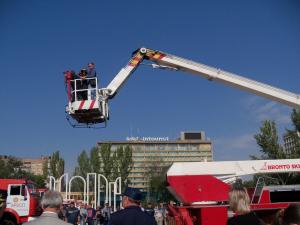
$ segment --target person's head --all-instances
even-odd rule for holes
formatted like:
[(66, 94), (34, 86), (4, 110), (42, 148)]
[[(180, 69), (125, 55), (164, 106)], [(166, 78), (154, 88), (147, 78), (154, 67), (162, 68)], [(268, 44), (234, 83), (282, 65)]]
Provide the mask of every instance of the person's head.
[(289, 206), (284, 210), (284, 211), (282, 219), (283, 225), (300, 225), (300, 205), (293, 204)]
[(60, 210), (60, 206), (61, 206), (63, 201), (62, 197), (60, 193), (56, 191), (48, 191), (46, 192), (45, 192), (43, 197), (41, 201), (41, 204), (44, 211), (48, 211), (57, 212)]
[(85, 69), (81, 69), (80, 74), (80, 76), (84, 77), (87, 76), (87, 70)]
[(250, 208), (249, 203), (250, 205), (250, 199), (246, 189), (239, 187), (241, 188), (236, 188), (232, 189), (229, 193), (229, 204), (231, 209), (236, 213), (241, 214), (245, 214), (250, 212)]
[(95, 66), (96, 65), (92, 62), (88, 63), (88, 68), (89, 70), (93, 70)]
[(142, 199), (142, 194), (139, 189), (135, 188), (127, 187), (123, 193), (123, 206), (126, 207), (133, 205), (139, 206)]
[(147, 205), (148, 208), (152, 208), (152, 203), (150, 201)]
[(75, 203), (73, 202), (71, 202), (70, 205), (71, 208), (74, 208), (75, 207)]
[(109, 207), (109, 203), (107, 201), (105, 204), (106, 209), (107, 208)]

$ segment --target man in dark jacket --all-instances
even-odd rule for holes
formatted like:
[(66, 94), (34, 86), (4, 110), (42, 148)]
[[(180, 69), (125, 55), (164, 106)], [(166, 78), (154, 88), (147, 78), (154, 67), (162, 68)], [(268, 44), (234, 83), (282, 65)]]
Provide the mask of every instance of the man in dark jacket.
[(77, 225), (80, 220), (79, 218), (80, 214), (79, 210), (75, 207), (75, 203), (73, 202), (72, 201), (70, 205), (66, 210), (66, 219), (68, 223), (72, 224)]
[(142, 194), (139, 190), (139, 189), (127, 187), (123, 194), (123, 203), (124, 209), (116, 212), (111, 215), (111, 219), (109, 223), (111, 225), (156, 225), (155, 218), (143, 211), (142, 211), (139, 205), (141, 200), (142, 200)]

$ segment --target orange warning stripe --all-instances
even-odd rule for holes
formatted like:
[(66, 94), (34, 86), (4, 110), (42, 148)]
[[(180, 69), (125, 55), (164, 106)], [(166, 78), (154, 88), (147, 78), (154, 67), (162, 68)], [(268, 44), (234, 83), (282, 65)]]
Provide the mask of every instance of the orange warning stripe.
[(130, 61), (128, 64), (130, 66), (136, 66), (140, 61), (141, 63), (141, 61), (143, 58), (144, 57), (140, 54), (138, 54), (131, 60)]
[(155, 60), (159, 60), (165, 57), (166, 55), (162, 53), (158, 52), (148, 52), (150, 53), (146, 55), (150, 58), (149, 59)]

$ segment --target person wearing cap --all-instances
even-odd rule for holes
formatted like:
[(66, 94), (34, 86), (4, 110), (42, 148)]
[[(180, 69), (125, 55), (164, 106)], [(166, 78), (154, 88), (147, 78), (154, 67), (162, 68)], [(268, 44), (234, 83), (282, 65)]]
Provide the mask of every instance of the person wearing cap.
[(109, 221), (109, 225), (156, 225), (156, 222), (154, 218), (145, 212), (141, 210), (140, 206), (139, 206), (142, 199), (142, 193), (137, 188), (133, 188), (127, 187), (124, 192), (123, 195), (123, 201), (122, 201), (124, 209), (116, 212), (111, 215), (111, 220)]
[(42, 205), (43, 211), (42, 215), (39, 218), (24, 224), (29, 225), (42, 225), (40, 224), (47, 225), (67, 225), (69, 224), (65, 222), (60, 219), (59, 220), (58, 213), (59, 211), (63, 201), (60, 193), (56, 191), (46, 191), (41, 201), (41, 205)]

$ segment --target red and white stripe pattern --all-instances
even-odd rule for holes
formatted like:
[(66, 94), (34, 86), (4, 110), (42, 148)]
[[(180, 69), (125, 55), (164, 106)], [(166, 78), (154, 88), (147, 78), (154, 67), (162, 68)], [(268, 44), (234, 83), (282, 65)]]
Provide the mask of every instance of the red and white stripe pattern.
[(83, 110), (94, 109), (99, 108), (98, 103), (96, 100), (83, 100), (79, 101), (76, 101), (72, 103), (72, 109), (75, 110)]

